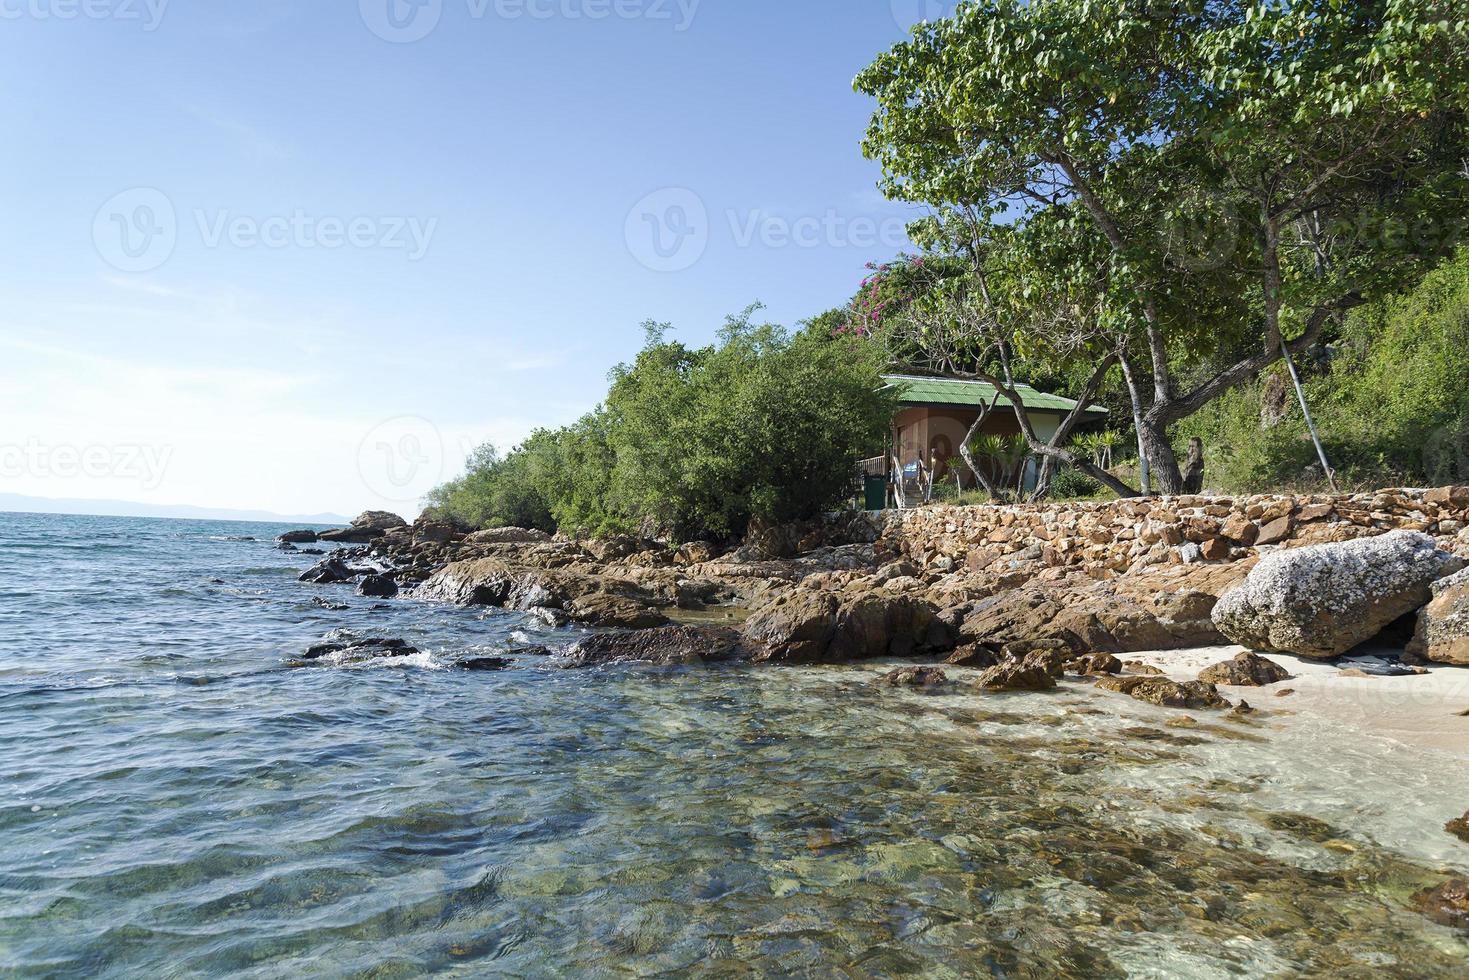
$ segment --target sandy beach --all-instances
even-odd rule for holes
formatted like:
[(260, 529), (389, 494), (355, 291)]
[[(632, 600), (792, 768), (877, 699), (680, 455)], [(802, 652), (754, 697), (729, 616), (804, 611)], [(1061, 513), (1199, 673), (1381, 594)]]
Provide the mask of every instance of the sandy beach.
[[(1292, 672), (1291, 680), (1264, 688), (1219, 686), (1220, 692), (1233, 699), (1244, 698), (1256, 709), (1273, 712), (1313, 713), (1372, 735), (1387, 737), (1412, 747), (1431, 748), (1469, 759), (1469, 668), (1432, 666), (1427, 674), (1401, 677), (1350, 676), (1333, 663), (1273, 653), (1266, 657)], [(1124, 659), (1154, 664), (1178, 682), (1196, 679), (1200, 671), (1245, 651), (1241, 646), (1218, 646), (1184, 650), (1129, 654)], [(1384, 649), (1376, 652), (1387, 655), (1401, 652)], [(1361, 655), (1373, 655), (1374, 651), (1364, 650)], [(1295, 693), (1280, 697), (1287, 689)]]

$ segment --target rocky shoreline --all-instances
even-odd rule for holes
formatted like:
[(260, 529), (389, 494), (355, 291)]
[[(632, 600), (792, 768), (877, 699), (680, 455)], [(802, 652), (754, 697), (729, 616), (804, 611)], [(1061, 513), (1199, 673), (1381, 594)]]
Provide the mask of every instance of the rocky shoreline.
[(385, 512), (366, 513), (345, 530), (283, 534), (282, 549), (317, 540), (355, 545), (333, 551), (301, 576), (304, 582), (353, 584), (363, 596), (381, 599), (397, 596), (525, 611), (555, 625), (570, 623), (617, 632), (598, 641), (612, 659), (660, 659), (656, 637), (634, 635), (652, 629), (677, 638), (684, 662), (704, 635), (714, 660), (743, 659), (782, 664), (832, 664), (888, 657), (918, 657), (992, 669), (1034, 658), (1051, 670), (1139, 652), (1239, 643), (1252, 650), (1332, 658), (1395, 629), (1409, 663), (1469, 664), (1469, 486), (1336, 497), (1191, 497), (1090, 504), (925, 509), (889, 514), (851, 514), (798, 526), (755, 526), (740, 546), (724, 549), (705, 541), (670, 544), (631, 538), (576, 540), (515, 528), (470, 532), (429, 518), (410, 523)]
[[(318, 540), (343, 544), (300, 577), (306, 582), (354, 584), (360, 594), (521, 610), (550, 624), (587, 626), (592, 631), (555, 655), (560, 667), (579, 668), (618, 663), (689, 665), (738, 661), (786, 666), (912, 659), (916, 664), (889, 672), (884, 683), (936, 692), (954, 688), (943, 667), (978, 668), (971, 689), (986, 693), (1051, 690), (1064, 678), (1087, 679), (1100, 689), (1170, 709), (1227, 711), (1240, 720), (1257, 709), (1220, 691), (1263, 687), (1262, 694), (1289, 694), (1290, 672), (1261, 653), (1332, 661), (1371, 640), (1402, 655), (1345, 660), (1341, 676), (1423, 673), (1423, 664), (1469, 666), (1469, 486), (1342, 496), (1196, 497), (1011, 507), (935, 507), (899, 513), (850, 514), (797, 526), (755, 526), (737, 547), (633, 539), (578, 540), (515, 528), (472, 532), (426, 518), (410, 524), (394, 514), (368, 513), (340, 531), (282, 535), (283, 550)], [(1234, 645), (1246, 651), (1203, 666), (1195, 676), (1170, 675), (1153, 663), (1159, 653)], [(344, 655), (395, 649), (391, 640), (357, 640)], [(465, 669), (501, 669), (511, 662), (488, 657)]]

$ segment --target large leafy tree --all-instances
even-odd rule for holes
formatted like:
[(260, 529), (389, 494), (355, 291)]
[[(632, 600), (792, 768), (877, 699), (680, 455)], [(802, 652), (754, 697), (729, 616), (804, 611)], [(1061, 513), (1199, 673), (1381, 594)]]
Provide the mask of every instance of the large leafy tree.
[[(1352, 308), (1413, 280), (1465, 238), (1468, 207), (1469, 22), (1461, 0), (971, 0), (953, 18), (918, 27), (910, 40), (879, 56), (855, 83), (878, 103), (864, 149), (883, 164), (888, 195), (970, 214), (979, 267), (1001, 263), (1015, 296), (1087, 295), (1104, 306), (1082, 306), (1103, 328), (1075, 353), (1094, 358), (1104, 344), (1136, 383), (1139, 436), (1161, 491), (1178, 493), (1184, 484), (1169, 432), (1174, 425), (1282, 358), (1314, 345)], [(1037, 317), (1016, 316), (1000, 325), (1022, 347)]]

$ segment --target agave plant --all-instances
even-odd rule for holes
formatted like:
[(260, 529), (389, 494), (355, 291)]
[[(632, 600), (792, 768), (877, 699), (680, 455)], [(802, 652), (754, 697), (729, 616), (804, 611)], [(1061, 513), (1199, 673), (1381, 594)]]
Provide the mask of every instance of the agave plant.
[(1089, 455), (1093, 464), (1102, 469), (1111, 469), (1114, 464), (1114, 451), (1123, 442), (1121, 434), (1113, 430), (1088, 432), (1080, 435), (1073, 441), (1076, 447)]
[(1022, 491), (1026, 461), (1029, 447), (1025, 440), (1020, 435), (1002, 436), (987, 434), (976, 438), (971, 444), (974, 455), (990, 461), (997, 471), (999, 486), (1008, 489), (1012, 488), (1017, 495)]

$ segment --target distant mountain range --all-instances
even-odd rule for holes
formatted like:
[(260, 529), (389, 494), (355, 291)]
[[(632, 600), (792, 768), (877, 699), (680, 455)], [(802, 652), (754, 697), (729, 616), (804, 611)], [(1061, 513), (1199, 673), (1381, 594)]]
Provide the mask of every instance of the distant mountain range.
[(0, 493), (0, 512), (185, 519), (298, 524), (305, 526), (324, 525), (344, 525), (350, 523), (349, 519), (340, 515), (327, 513), (311, 515), (282, 515), (265, 511), (207, 508), (184, 505), (157, 505), (115, 500), (99, 500), (64, 498), (46, 498)]

